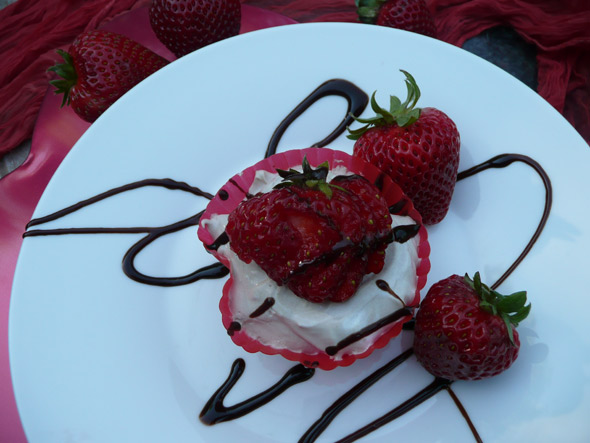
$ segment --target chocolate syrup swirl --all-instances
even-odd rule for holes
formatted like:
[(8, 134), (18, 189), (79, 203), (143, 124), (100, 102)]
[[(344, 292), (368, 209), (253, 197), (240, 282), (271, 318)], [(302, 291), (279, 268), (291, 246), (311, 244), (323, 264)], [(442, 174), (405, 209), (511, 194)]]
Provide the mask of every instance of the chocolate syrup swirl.
[(406, 308), (402, 308), (375, 322), (370, 324), (364, 328), (348, 336), (340, 341), (335, 346), (330, 346), (325, 349), (326, 354), (331, 356), (336, 355), (339, 351), (352, 344), (372, 334), (385, 326), (395, 322), (403, 317), (412, 315), (412, 311)]
[(241, 329), (241, 325), (239, 322), (235, 321), (231, 322), (227, 330), (227, 334), (230, 336), (232, 336), (236, 331), (240, 331)]
[[(115, 188), (44, 217), (31, 220), (23, 237), (32, 237), (46, 235), (87, 234), (147, 234), (127, 251), (123, 259), (123, 271), (132, 279), (145, 284), (165, 286), (185, 285), (204, 278), (220, 278), (228, 274), (228, 269), (217, 263), (199, 269), (185, 276), (168, 278), (151, 277), (138, 272), (134, 266), (134, 259), (139, 252), (157, 238), (198, 224), (203, 212), (163, 227), (102, 228), (77, 228), (34, 230), (28, 229), (60, 218), (99, 201), (130, 190), (148, 186), (157, 186), (187, 192), (211, 200), (212, 195), (188, 184), (168, 179), (148, 179)], [(200, 415), (201, 421), (206, 424), (213, 424), (238, 418), (271, 401), (290, 387), (311, 378), (315, 370), (299, 364), (290, 369), (278, 382), (265, 391), (233, 406), (226, 407), (222, 402), (246, 369), (244, 360), (238, 358), (232, 366), (229, 377), (208, 401)], [(288, 127), (315, 102), (326, 96), (333, 95), (344, 97), (349, 104), (345, 118), (326, 138), (312, 145), (321, 147), (331, 142), (343, 133), (352, 120), (351, 114), (360, 115), (368, 104), (368, 97), (365, 92), (346, 80), (334, 79), (322, 84), (298, 105), (275, 130), (265, 153), (265, 158), (276, 153), (278, 143)], [(497, 288), (524, 259), (538, 239), (548, 219), (552, 202), (552, 190), (549, 178), (543, 169), (535, 160), (521, 154), (502, 154), (458, 174), (457, 180), (463, 180), (490, 168), (504, 168), (516, 161), (522, 162), (533, 168), (543, 180), (546, 193), (544, 211), (538, 226), (524, 250), (516, 260), (491, 288)], [(339, 442), (352, 442), (370, 433), (404, 414), (442, 390), (447, 390), (468, 424), (476, 441), (482, 442), (467, 413), (450, 387), (452, 382), (436, 377), (428, 386), (384, 415), (344, 438)], [(409, 358), (414, 352), (410, 348), (368, 376), (341, 396), (300, 439), (300, 443), (309, 443), (315, 441), (337, 415), (368, 388)], [(381, 320), (346, 338), (337, 344), (326, 349), (326, 353), (333, 355), (343, 348), (401, 317), (411, 314), (411, 309), (404, 307)], [(268, 298), (249, 317), (256, 317), (269, 310), (275, 300)], [(389, 208), (391, 213), (403, 214), (408, 202), (404, 198)], [(207, 247), (213, 250), (228, 242), (227, 236), (222, 235)], [(233, 322), (227, 330), (230, 335), (242, 328), (238, 322)], [(222, 189), (218, 194), (223, 201), (229, 198), (229, 191)], [(404, 329), (413, 330), (414, 319), (404, 324)], [(378, 187), (382, 186), (383, 175), (374, 182)], [(380, 289), (387, 290), (388, 285), (378, 284)], [(318, 362), (305, 362), (311, 367)], [(241, 190), (246, 196), (250, 196), (246, 190)]]
[(229, 238), (226, 232), (223, 232), (212, 244), (206, 245), (206, 248), (210, 250), (217, 250), (222, 246), (229, 243)]
[(374, 384), (410, 357), (413, 353), (413, 349), (409, 349), (398, 356), (365, 378), (344, 394), (326, 410), (322, 415), (305, 433), (300, 439), (298, 443), (310, 443), (316, 440), (320, 435), (329, 425), (337, 415), (341, 412), (354, 400)]
[(553, 195), (551, 182), (547, 174), (538, 162), (527, 156), (519, 154), (500, 154), (478, 165), (472, 167), (458, 174), (457, 179), (459, 181), (491, 168), (504, 168), (515, 162), (521, 162), (531, 167), (539, 175), (543, 182), (545, 189), (545, 200), (544, 209), (538, 225), (530, 240), (522, 252), (503, 275), (490, 287), (495, 290), (517, 267), (524, 259), (538, 239), (545, 226), (549, 216), (552, 204)]
[(333, 79), (327, 81), (321, 85), (300, 103), (279, 125), (274, 132), (271, 138), (265, 154), (265, 158), (275, 154), (280, 140), (288, 127), (313, 104), (322, 98), (333, 95), (342, 97), (347, 100), (348, 106), (345, 116), (341, 123), (324, 139), (312, 145), (314, 147), (323, 147), (330, 143), (343, 133), (346, 129), (354, 120), (351, 115), (360, 115), (364, 110), (368, 103), (368, 97), (366, 93), (355, 85), (346, 80), (340, 79)]
[(350, 443), (359, 439), (401, 416), (422, 403), (450, 385), (451, 381), (437, 377), (434, 381), (409, 399), (404, 402), (397, 407), (370, 423), (360, 429), (337, 441), (336, 443)]
[(289, 388), (294, 385), (310, 379), (315, 374), (315, 369), (306, 367), (300, 364), (294, 366), (275, 384), (268, 389), (248, 399), (233, 406), (225, 406), (223, 402), (225, 398), (242, 375), (245, 369), (245, 364), (244, 360), (240, 358), (233, 363), (229, 376), (226, 380), (205, 405), (199, 417), (202, 423), (210, 425), (235, 419), (245, 415), (266, 404), (275, 398)]
[(249, 318), (255, 318), (260, 316), (270, 309), (274, 304), (275, 303), (275, 299), (271, 297), (267, 297), (259, 307), (253, 312), (249, 315)]
[[(186, 219), (161, 227), (102, 228), (72, 228), (27, 230), (22, 237), (74, 234), (132, 234), (143, 233), (147, 234), (132, 246), (125, 254), (122, 261), (122, 267), (125, 274), (131, 279), (141, 283), (167, 287), (185, 285), (203, 279), (212, 279), (224, 277), (229, 273), (228, 269), (220, 263), (215, 263), (198, 269), (187, 275), (175, 277), (156, 277), (143, 274), (137, 270), (134, 263), (137, 255), (146, 247), (155, 240), (166, 235), (198, 224), (203, 212), (197, 214)], [(115, 188), (46, 216), (32, 220), (27, 224), (27, 228), (40, 225), (58, 219), (75, 212), (83, 208), (121, 193), (148, 186), (161, 187), (171, 190), (178, 190), (211, 200), (212, 195), (188, 184), (168, 179), (146, 179)]]

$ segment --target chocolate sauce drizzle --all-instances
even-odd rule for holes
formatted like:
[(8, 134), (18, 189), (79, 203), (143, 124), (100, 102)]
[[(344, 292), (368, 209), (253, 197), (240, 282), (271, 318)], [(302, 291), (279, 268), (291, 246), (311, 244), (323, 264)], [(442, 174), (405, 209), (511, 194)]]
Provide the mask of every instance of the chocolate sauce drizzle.
[(520, 154), (500, 154), (478, 165), (472, 167), (458, 174), (457, 181), (465, 179), (488, 169), (495, 168), (504, 168), (515, 162), (521, 162), (531, 167), (539, 175), (543, 182), (545, 189), (545, 200), (544, 209), (540, 220), (538, 226), (530, 240), (522, 252), (503, 275), (490, 287), (495, 289), (508, 278), (508, 277), (524, 259), (538, 239), (545, 226), (549, 216), (552, 204), (553, 195), (551, 182), (548, 175), (537, 161), (527, 156)]
[(223, 402), (226, 396), (231, 390), (243, 373), (245, 368), (245, 364), (244, 360), (240, 358), (233, 363), (229, 376), (226, 380), (205, 405), (199, 416), (201, 422), (210, 425), (235, 419), (247, 414), (271, 401), (290, 387), (294, 385), (310, 379), (315, 373), (315, 369), (306, 367), (300, 364), (294, 366), (275, 384), (268, 389), (248, 399), (233, 406), (225, 406)]
[[(372, 432), (404, 414), (444, 389), (448, 392), (467, 423), (476, 442), (483, 442), (467, 412), (451, 388), (452, 381), (441, 378), (435, 378), (429, 385), (384, 415), (340, 440), (339, 443), (352, 442)], [(458, 180), (462, 180), (488, 169), (506, 167), (516, 161), (522, 162), (532, 167), (540, 176), (544, 184), (546, 192), (544, 211), (538, 226), (523, 252), (495, 284), (492, 288), (497, 288), (514, 270), (523, 260), (539, 237), (548, 219), (552, 202), (552, 187), (548, 175), (538, 163), (529, 157), (518, 154), (502, 154), (458, 174)], [(346, 392), (331, 406), (324, 412), (322, 416), (300, 439), (299, 443), (310, 443), (316, 440), (329, 425), (335, 417), (368, 388), (412, 355), (413, 350), (409, 349), (376, 371), (369, 375), (358, 384)], [(397, 204), (390, 208), (392, 212), (397, 213), (403, 209), (404, 204)], [(412, 314), (410, 310), (405, 308), (394, 313)], [(413, 321), (409, 321), (405, 329), (409, 330), (413, 329)], [(327, 348), (326, 353), (334, 352), (332, 348)], [(347, 345), (341, 342), (342, 347)]]
[[(122, 261), (122, 267), (125, 274), (131, 279), (141, 283), (167, 287), (185, 285), (203, 279), (214, 279), (226, 276), (230, 271), (220, 263), (215, 263), (198, 269), (187, 275), (175, 277), (156, 277), (143, 274), (137, 270), (134, 263), (137, 254), (155, 240), (163, 236), (198, 224), (203, 212), (203, 211), (186, 219), (165, 226), (157, 227), (103, 228), (72, 228), (27, 230), (22, 237), (28, 237), (73, 234), (132, 234), (143, 233), (147, 234), (132, 246), (125, 254)], [(43, 217), (31, 220), (27, 225), (27, 229), (33, 226), (37, 226), (58, 219), (75, 212), (83, 208), (121, 193), (148, 186), (161, 187), (171, 190), (178, 190), (211, 200), (212, 195), (188, 184), (168, 179), (146, 179), (118, 187), (72, 205), (66, 208)]]
[(249, 318), (255, 318), (260, 316), (263, 314), (273, 306), (275, 302), (275, 299), (271, 297), (267, 297), (259, 307), (253, 312), (249, 315)]
[(336, 345), (327, 347), (325, 350), (326, 354), (331, 356), (336, 355), (339, 351), (352, 344), (368, 336), (387, 325), (391, 324), (404, 317), (412, 315), (412, 311), (407, 308), (402, 308), (392, 313), (354, 333), (339, 341)]
[(333, 95), (342, 97), (346, 99), (348, 104), (348, 108), (345, 116), (341, 123), (324, 139), (312, 145), (312, 147), (323, 147), (330, 143), (343, 133), (346, 129), (354, 120), (351, 115), (360, 115), (366, 107), (369, 99), (366, 93), (351, 82), (341, 79), (331, 79), (322, 84), (307, 97), (289, 114), (285, 118), (279, 125), (274, 132), (271, 138), (265, 154), (265, 158), (275, 154), (280, 140), (288, 127), (313, 104), (322, 98)]
[[(77, 228), (34, 230), (28, 229), (60, 218), (92, 204), (120, 193), (146, 186), (158, 186), (173, 190), (181, 190), (210, 200), (212, 195), (190, 185), (169, 179), (147, 179), (116, 188), (44, 217), (31, 220), (23, 237), (72, 234), (147, 234), (129, 249), (123, 258), (123, 270), (128, 277), (139, 282), (152, 285), (171, 286), (183, 285), (205, 278), (221, 278), (229, 272), (222, 264), (215, 264), (199, 269), (185, 276), (168, 278), (151, 277), (138, 272), (134, 266), (134, 259), (139, 252), (154, 240), (164, 235), (198, 224), (202, 213), (163, 227), (105, 228)], [(271, 401), (290, 387), (311, 378), (315, 370), (299, 364), (290, 369), (278, 382), (263, 392), (233, 406), (227, 407), (222, 402), (246, 369), (244, 360), (238, 358), (232, 366), (229, 377), (208, 401), (200, 415), (201, 421), (209, 425), (238, 418)], [(368, 96), (360, 89), (346, 80), (334, 79), (322, 84), (297, 106), (276, 129), (266, 150), (265, 158), (275, 153), (280, 139), (290, 124), (319, 99), (331, 95), (343, 96), (348, 102), (348, 110), (344, 119), (332, 133), (313, 146), (321, 147), (331, 142), (341, 134), (352, 121), (350, 114), (360, 115), (368, 103)], [(516, 161), (522, 162), (533, 168), (543, 180), (546, 192), (544, 211), (538, 226), (526, 247), (516, 260), (491, 288), (497, 288), (525, 258), (539, 237), (548, 219), (552, 202), (552, 188), (549, 178), (543, 169), (535, 160), (521, 154), (502, 154), (458, 174), (457, 180), (463, 180), (490, 168), (504, 168)], [(386, 414), (340, 440), (340, 442), (352, 442), (399, 417), (444, 389), (449, 393), (468, 424), (476, 441), (482, 442), (467, 413), (450, 387), (453, 382), (436, 377), (428, 386)], [(310, 443), (316, 440), (338, 414), (372, 385), (409, 358), (413, 354), (413, 349), (408, 349), (346, 392), (316, 421), (300, 439), (300, 443)], [(326, 353), (333, 355), (343, 348), (399, 318), (413, 313), (409, 308), (404, 307), (381, 320), (346, 338), (337, 344), (326, 349)], [(267, 311), (274, 304), (274, 299), (268, 298), (249, 317), (257, 317)], [(389, 207), (391, 213), (402, 214), (407, 204), (405, 199)], [(222, 235), (207, 247), (214, 250), (228, 242), (227, 236)], [(242, 328), (238, 322), (233, 322), (227, 330), (230, 335)], [(218, 195), (223, 201), (229, 197), (228, 191), (221, 189)], [(412, 331), (414, 323), (412, 319), (404, 325), (404, 329)], [(378, 178), (375, 185), (382, 186), (382, 181)], [(388, 290), (382, 284), (379, 289)]]

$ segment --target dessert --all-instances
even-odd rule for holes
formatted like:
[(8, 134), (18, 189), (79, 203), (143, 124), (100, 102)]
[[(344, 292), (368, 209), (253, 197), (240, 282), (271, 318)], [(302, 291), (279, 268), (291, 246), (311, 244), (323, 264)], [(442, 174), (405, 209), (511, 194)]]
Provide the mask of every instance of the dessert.
[[(143, 274), (134, 268), (134, 257), (156, 239), (188, 227), (197, 226), (203, 214), (199, 212), (190, 217), (165, 226), (137, 227), (118, 227), (42, 228), (43, 223), (55, 220), (105, 199), (114, 198), (119, 194), (147, 186), (155, 186), (188, 193), (209, 200), (214, 196), (189, 184), (167, 179), (146, 179), (111, 189), (47, 216), (31, 220), (24, 235), (32, 241), (37, 236), (60, 235), (121, 234), (145, 234), (130, 247), (121, 251), (122, 271), (130, 278), (144, 284), (167, 286), (198, 284), (200, 279), (222, 279), (228, 274), (224, 264), (215, 263), (196, 270), (188, 275), (162, 278)], [(236, 419), (261, 407), (279, 395), (285, 395), (289, 399), (298, 394), (288, 391), (292, 385), (310, 380), (316, 370), (296, 363), (283, 377), (267, 389), (231, 406), (225, 406), (222, 401), (246, 369), (246, 360), (237, 357), (227, 379), (213, 395), (201, 414), (202, 423), (211, 424)], [(534, 170), (542, 180), (545, 188), (545, 201), (543, 214), (534, 233), (518, 258), (508, 266), (506, 272), (491, 286), (492, 290), (499, 286), (523, 261), (540, 236), (548, 219), (552, 203), (552, 191), (550, 179), (537, 161), (521, 154), (500, 154), (457, 174), (457, 181), (467, 181), (471, 177), (485, 171), (508, 167), (516, 161)], [(335, 392), (342, 395), (322, 413), (318, 415), (318, 419), (301, 438), (301, 442), (314, 442), (338, 414), (345, 412), (348, 405), (362, 393), (413, 355), (413, 348), (409, 348), (369, 374), (357, 384), (347, 383), (335, 387)], [(342, 441), (353, 441), (376, 430), (402, 415), (444, 389), (448, 392), (471, 430), (476, 441), (482, 441), (467, 412), (453, 391), (452, 381), (436, 377), (429, 385), (398, 405), (393, 405), (390, 411), (345, 437)], [(328, 95), (338, 95), (346, 98), (355, 115), (360, 115), (367, 102), (364, 92), (349, 82), (341, 79), (333, 79), (322, 84), (298, 105), (277, 128), (269, 144), (266, 155), (274, 154), (281, 135), (296, 118), (314, 102)], [(352, 119), (347, 117), (328, 137), (314, 145), (324, 146), (343, 132)], [(230, 201), (234, 194), (224, 193), (222, 189), (216, 196)], [(300, 419), (299, 410), (284, 410), (296, 420)], [(222, 371), (229, 368), (215, 368)]]
[[(224, 325), (234, 342), (250, 352), (260, 351), (269, 354), (278, 354), (308, 366), (326, 369), (347, 365), (381, 347), (401, 331), (402, 324), (410, 319), (429, 270), (429, 248), (425, 229), (420, 224), (420, 216), (398, 187), (372, 165), (339, 151), (311, 148), (273, 155), (230, 179), (211, 202), (202, 216), (198, 233), (208, 250), (230, 269), (231, 276), (224, 288), (220, 305)], [(316, 178), (302, 177), (299, 172), (286, 171), (298, 165)], [(282, 177), (304, 183), (289, 186)], [(309, 188), (310, 181), (319, 189)]]

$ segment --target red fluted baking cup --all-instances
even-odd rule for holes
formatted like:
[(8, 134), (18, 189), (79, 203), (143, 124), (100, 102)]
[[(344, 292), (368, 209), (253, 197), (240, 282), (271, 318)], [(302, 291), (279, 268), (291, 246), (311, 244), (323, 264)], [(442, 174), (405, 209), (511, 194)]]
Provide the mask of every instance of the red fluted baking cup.
[[(198, 231), (198, 236), (205, 246), (217, 259), (230, 268), (230, 276), (223, 289), (223, 294), (219, 304), (224, 327), (231, 331), (231, 339), (245, 350), (252, 353), (259, 352), (270, 355), (281, 355), (289, 360), (296, 361), (308, 366), (329, 370), (339, 366), (348, 366), (358, 359), (367, 357), (376, 349), (383, 348), (389, 341), (400, 333), (404, 322), (411, 320), (411, 315), (405, 315), (396, 321), (388, 324), (370, 335), (375, 340), (365, 351), (355, 354), (347, 353), (345, 348), (333, 356), (329, 355), (322, 349), (317, 348), (311, 353), (295, 352), (289, 349), (273, 347), (249, 336), (245, 330), (230, 330), (234, 317), (232, 310), (232, 299), (233, 273), (229, 259), (212, 247), (221, 233), (213, 233), (209, 231), (211, 224), (207, 222), (218, 215), (228, 215), (244, 200), (249, 197), (249, 191), (255, 179), (257, 171), (267, 171), (276, 174), (276, 170), (300, 167), (305, 156), (313, 168), (327, 161), (331, 170), (339, 166), (344, 166), (351, 173), (362, 176), (378, 186), (393, 215), (409, 216), (418, 223), (422, 223), (421, 216), (399, 186), (372, 164), (341, 151), (322, 148), (310, 148), (300, 150), (292, 150), (268, 157), (234, 176), (219, 190), (202, 215)], [(417, 266), (416, 273), (417, 280), (414, 300), (409, 306), (418, 306), (420, 299), (420, 291), (424, 288), (430, 268), (429, 256), (430, 252), (426, 229), (422, 225), (418, 233), (419, 239), (417, 255), (420, 260)]]

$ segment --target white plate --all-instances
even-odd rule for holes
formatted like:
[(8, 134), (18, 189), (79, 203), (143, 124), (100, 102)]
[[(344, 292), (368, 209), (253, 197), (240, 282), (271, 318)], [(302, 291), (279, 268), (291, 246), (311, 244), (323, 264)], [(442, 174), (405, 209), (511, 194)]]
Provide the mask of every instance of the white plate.
[[(133, 89), (90, 128), (65, 160), (49, 184), (34, 214), (37, 218), (112, 188), (146, 178), (173, 178), (214, 193), (230, 176), (261, 159), (275, 127), (297, 104), (326, 79), (345, 78), (370, 94), (375, 88), (383, 102), (390, 93), (405, 95), (401, 68), (413, 73), (422, 90), (421, 105), (441, 108), (457, 122), (462, 138), (461, 170), (502, 153), (516, 152), (533, 157), (546, 169), (554, 186), (554, 205), (547, 227), (527, 258), (500, 288), (503, 293), (527, 288), (533, 307), (530, 317), (520, 325), (522, 345), (520, 358), (508, 372), (487, 381), (454, 383), (453, 387), (485, 442), (515, 442), (588, 441), (590, 437), (590, 333), (585, 268), (590, 241), (588, 210), (590, 151), (583, 140), (565, 120), (538, 95), (506, 73), (479, 58), (436, 40), (392, 29), (352, 24), (304, 24), (253, 32), (215, 44), (171, 64)], [(94, 441), (133, 442), (296, 441), (333, 401), (362, 378), (411, 345), (411, 333), (405, 333), (387, 347), (350, 367), (317, 374), (309, 381), (293, 387), (271, 403), (242, 418), (207, 428), (196, 417), (209, 397), (225, 379), (235, 358), (246, 359), (246, 372), (225, 400), (232, 405), (270, 386), (294, 364), (280, 357), (248, 354), (232, 344), (222, 326), (217, 306), (224, 280), (209, 280), (169, 289), (130, 281), (121, 271), (121, 258), (142, 234), (104, 234), (25, 238), (16, 273), (10, 316), (10, 353), (17, 403), (30, 442)], [(428, 285), (448, 275), (479, 270), (489, 283), (496, 280), (521, 251), (535, 228), (543, 208), (544, 192), (540, 178), (526, 165), (515, 164), (505, 169), (491, 170), (459, 183), (448, 217), (430, 230), (433, 263)], [(41, 227), (159, 226), (185, 218), (204, 208), (206, 200), (177, 192), (146, 187), (111, 199)], [(392, 408), (430, 382), (431, 378), (412, 358), (360, 397), (334, 421), (318, 441), (335, 441)], [(468, 427), (447, 393), (443, 392), (368, 437), (366, 441), (474, 441)], [(190, 228), (157, 241), (137, 258), (139, 270), (157, 276), (183, 275), (212, 261)], [(307, 147), (331, 131), (342, 118), (346, 108), (343, 98), (329, 97), (316, 104), (290, 127), (279, 150)], [(353, 144), (342, 135), (329, 146), (350, 152)]]

